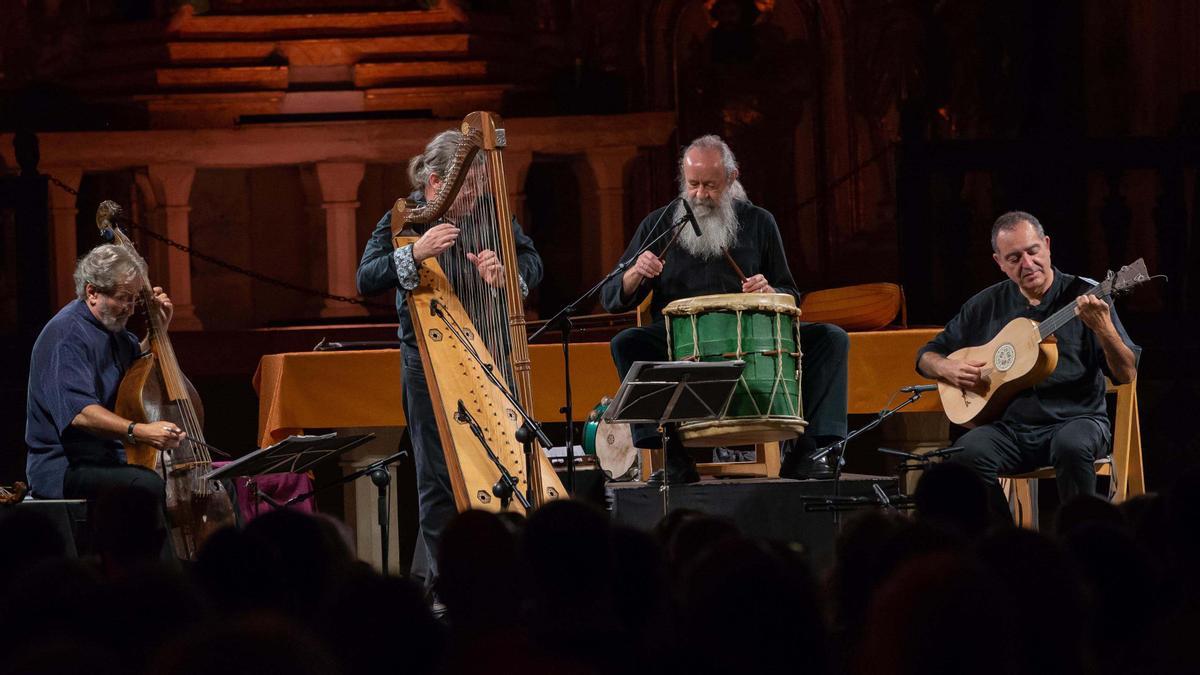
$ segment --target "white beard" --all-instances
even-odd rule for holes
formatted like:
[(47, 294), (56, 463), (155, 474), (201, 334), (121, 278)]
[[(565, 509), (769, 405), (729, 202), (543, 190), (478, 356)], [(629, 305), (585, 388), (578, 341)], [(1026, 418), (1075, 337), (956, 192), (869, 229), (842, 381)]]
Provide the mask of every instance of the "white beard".
[[(688, 200), (699, 224), (701, 234), (698, 238), (690, 226), (685, 226), (678, 239), (679, 245), (690, 254), (701, 259), (710, 259), (722, 255), (736, 240), (740, 227), (734, 207), (734, 200), (746, 200), (746, 193), (740, 183), (735, 180), (716, 203), (701, 203), (688, 197), (686, 190), (681, 193), (681, 197)], [(681, 218), (685, 213), (683, 204), (678, 204), (675, 211), (675, 220)]]
[(130, 317), (128, 314), (117, 314), (105, 307), (101, 306), (98, 311), (98, 319), (105, 329), (113, 333), (119, 333), (123, 331)]

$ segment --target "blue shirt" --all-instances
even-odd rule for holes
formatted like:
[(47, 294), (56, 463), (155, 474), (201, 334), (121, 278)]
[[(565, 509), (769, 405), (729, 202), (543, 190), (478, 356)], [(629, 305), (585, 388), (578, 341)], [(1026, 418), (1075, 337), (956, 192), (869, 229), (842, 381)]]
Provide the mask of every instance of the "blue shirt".
[(96, 319), (83, 301), (75, 300), (63, 307), (44, 327), (32, 349), (27, 400), (26, 442), (28, 453), (26, 470), (32, 492), (41, 498), (62, 498), (64, 477), (68, 466), (80, 463), (119, 464), (126, 462), (121, 441), (99, 438), (71, 425), (72, 420), (88, 405), (96, 404), (112, 410), (125, 372), (140, 352), (138, 339), (130, 331), (110, 332)]

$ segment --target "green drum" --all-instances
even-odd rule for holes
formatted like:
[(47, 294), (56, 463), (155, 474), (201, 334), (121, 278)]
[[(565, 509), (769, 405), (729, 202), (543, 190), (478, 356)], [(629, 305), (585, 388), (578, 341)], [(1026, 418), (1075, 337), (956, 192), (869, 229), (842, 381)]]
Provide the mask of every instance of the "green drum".
[(740, 359), (747, 363), (729, 405), (720, 419), (681, 424), (679, 432), (684, 445), (698, 447), (744, 445), (784, 440), (797, 437), (805, 429), (800, 382), (799, 311), (792, 296), (784, 294), (724, 294), (683, 299), (668, 304), (663, 311), (668, 323), (668, 349), (674, 360), (713, 361)]

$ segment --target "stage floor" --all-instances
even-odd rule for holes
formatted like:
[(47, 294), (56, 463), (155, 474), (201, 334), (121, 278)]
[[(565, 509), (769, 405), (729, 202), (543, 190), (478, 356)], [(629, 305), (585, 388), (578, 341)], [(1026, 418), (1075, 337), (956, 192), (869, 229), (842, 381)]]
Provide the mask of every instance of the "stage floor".
[[(777, 478), (707, 479), (695, 484), (673, 486), (666, 492), (668, 510), (691, 509), (730, 519), (748, 536), (802, 545), (818, 570), (832, 562), (835, 534), (834, 513), (828, 510), (834, 496), (876, 499), (875, 484), (892, 499), (897, 493), (897, 477), (854, 474), (844, 474), (836, 488), (834, 480), (793, 480)], [(610, 512), (615, 522), (645, 530), (651, 529), (664, 516), (664, 490), (641, 482), (608, 483), (605, 489)], [(878, 508), (877, 503), (863, 503), (842, 511), (838, 515), (843, 523), (861, 509)]]

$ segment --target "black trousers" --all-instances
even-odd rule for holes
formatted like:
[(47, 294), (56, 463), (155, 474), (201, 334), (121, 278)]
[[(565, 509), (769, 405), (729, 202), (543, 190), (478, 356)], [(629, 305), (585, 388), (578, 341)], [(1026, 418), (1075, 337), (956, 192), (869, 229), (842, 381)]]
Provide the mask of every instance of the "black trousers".
[(951, 456), (951, 461), (967, 466), (987, 483), (992, 507), (1007, 514), (1007, 502), (997, 480), (998, 475), (1030, 471), (1042, 466), (1054, 466), (1056, 483), (1061, 502), (1079, 494), (1096, 494), (1094, 461), (1107, 455), (1111, 444), (1111, 433), (1107, 424), (1096, 418), (1077, 418), (1059, 424), (1046, 426), (1031, 426), (1001, 421), (978, 427), (964, 434), (955, 445), (965, 449)]
[[(801, 390), (808, 435), (816, 438), (843, 439), (847, 432), (847, 364), (849, 343), (847, 333), (837, 326), (817, 323), (800, 323), (801, 353)], [(660, 321), (650, 325), (625, 329), (611, 341), (612, 355), (620, 377), (624, 378), (635, 361), (668, 361), (665, 323)], [(631, 431), (636, 447), (652, 448), (661, 446), (661, 438), (653, 424), (634, 424)]]
[(81, 499), (94, 500), (105, 492), (115, 488), (131, 488), (140, 489), (153, 493), (165, 506), (165, 485), (162, 478), (155, 472), (142, 466), (123, 464), (98, 464), (85, 463), (69, 465), (64, 480), (64, 497), (71, 499)]
[(427, 381), (418, 349), (404, 342), (401, 349), (403, 369), (403, 406), (414, 454), (418, 500), (418, 517), (426, 558), (427, 571), (426, 584), (431, 585), (437, 575), (437, 559), (440, 538), (448, 523), (458, 513)]
[(169, 520), (166, 510), (166, 490), (164, 481), (159, 474), (142, 466), (125, 464), (103, 464), (79, 463), (69, 466), (64, 478), (64, 497), (71, 499), (87, 499), (90, 504), (107, 491), (120, 488), (128, 488), (142, 490), (153, 494), (162, 506), (160, 514), (162, 524), (167, 530), (168, 534), (165, 538), (160, 556), (163, 561), (174, 561), (176, 556), (172, 543), (170, 533)]

